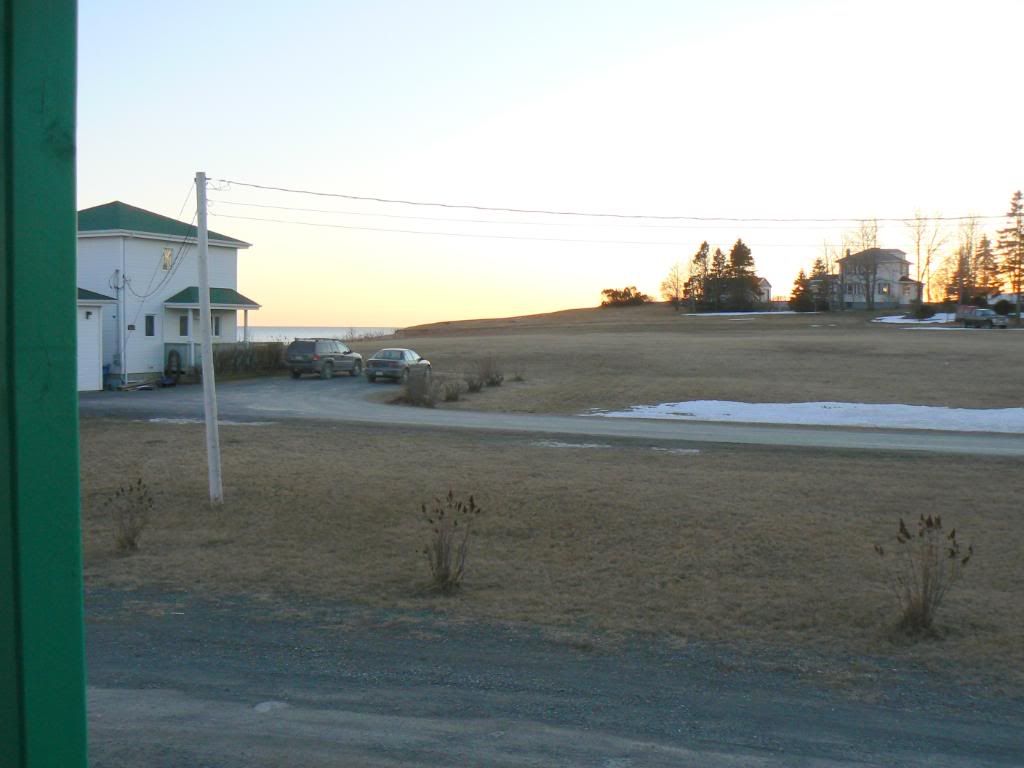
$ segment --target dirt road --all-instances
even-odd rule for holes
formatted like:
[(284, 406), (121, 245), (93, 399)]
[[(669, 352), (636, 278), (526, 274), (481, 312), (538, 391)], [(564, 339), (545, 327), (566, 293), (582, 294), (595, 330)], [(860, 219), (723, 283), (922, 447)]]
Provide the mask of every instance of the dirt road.
[[(598, 438), (638, 438), (662, 441), (850, 449), (908, 451), (1001, 456), (1024, 456), (1024, 436), (996, 434), (901, 430), (859, 429), (680, 422), (634, 419), (606, 419), (598, 417), (500, 413), (404, 407), (383, 404), (366, 399), (389, 385), (371, 385), (364, 380), (344, 377), (327, 381), (275, 378), (228, 382), (218, 385), (220, 419), (233, 420), (321, 419), (342, 422), (376, 423), (410, 427), (486, 430), (551, 435), (568, 435)], [(84, 393), (79, 397), (82, 414), (136, 418), (203, 418), (201, 387), (191, 386), (161, 390), (123, 393), (106, 392)]]
[(203, 600), (180, 593), (90, 591), (87, 602), (91, 764), (96, 768), (240, 766), (662, 766), (1015, 766), (1024, 763), (1021, 702), (986, 698), (983, 692), (937, 685), (910, 671), (881, 667), (878, 660), (864, 660), (861, 668), (883, 670), (829, 689), (807, 677), (836, 661), (847, 669), (860, 661), (704, 646), (669, 647), (646, 639), (626, 639), (613, 646), (560, 640), (526, 628), (455, 621), (423, 614), (374, 611), (344, 604), (280, 604), (252, 599)]

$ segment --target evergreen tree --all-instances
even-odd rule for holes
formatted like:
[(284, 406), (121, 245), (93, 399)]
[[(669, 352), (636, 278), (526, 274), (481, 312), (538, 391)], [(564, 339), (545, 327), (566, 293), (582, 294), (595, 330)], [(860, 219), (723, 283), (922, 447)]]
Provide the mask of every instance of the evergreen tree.
[(978, 292), (986, 294), (998, 293), (1001, 283), (999, 265), (992, 247), (991, 240), (983, 234), (978, 243), (975, 253), (975, 266), (974, 271), (976, 284), (978, 288)]
[(1001, 277), (1009, 283), (1012, 292), (1016, 294), (1017, 310), (1016, 314), (1018, 327), (1021, 323), (1021, 293), (1024, 282), (1024, 202), (1022, 202), (1022, 193), (1019, 189), (1012, 197), (1009, 210), (1007, 214), (1008, 226), (998, 231), (998, 237), (995, 249), (1000, 258), (999, 265)]
[(690, 265), (690, 276), (687, 282), (687, 296), (692, 303), (694, 310), (705, 306), (708, 300), (707, 292), (710, 269), (709, 258), (710, 248), (707, 241), (703, 241), (691, 260)]
[(791, 309), (798, 312), (809, 312), (815, 310), (815, 300), (810, 287), (809, 281), (802, 267), (794, 283), (789, 303)]
[(711, 267), (706, 292), (706, 300), (710, 300), (711, 307), (715, 311), (721, 311), (723, 307), (724, 295), (726, 287), (726, 280), (728, 273), (728, 266), (725, 254), (717, 247), (712, 257)]
[(815, 259), (808, 282), (811, 288), (815, 311), (830, 311), (830, 302), (831, 280), (825, 260), (820, 256)]
[(737, 277), (752, 276), (754, 273), (754, 264), (751, 250), (741, 239), (737, 239), (729, 254), (729, 272), (731, 277)]
[(751, 250), (741, 239), (737, 239), (729, 254), (729, 260), (727, 268), (727, 284), (725, 288), (725, 293), (728, 297), (728, 308), (733, 310), (742, 311), (753, 309), (758, 300), (758, 289), (757, 278), (754, 271), (754, 262)]

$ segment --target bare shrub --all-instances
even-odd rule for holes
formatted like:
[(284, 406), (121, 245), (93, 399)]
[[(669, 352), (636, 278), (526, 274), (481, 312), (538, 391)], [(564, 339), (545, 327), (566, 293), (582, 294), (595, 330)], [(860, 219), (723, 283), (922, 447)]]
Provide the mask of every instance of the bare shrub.
[(514, 382), (521, 382), (525, 381), (525, 367), (520, 364), (515, 366), (512, 371), (512, 375), (511, 380)]
[(478, 361), (478, 375), (485, 385), (489, 387), (496, 387), (501, 385), (504, 379), (503, 372), (500, 363), (494, 355), (488, 355)]
[(438, 387), (429, 371), (413, 369), (409, 371), (404, 384), (402, 393), (399, 398), (400, 401), (413, 406), (434, 408), (438, 398)]
[[(941, 516), (920, 515), (916, 535), (911, 533), (901, 518), (896, 539), (897, 544), (888, 563), (887, 580), (897, 599), (902, 611), (901, 628), (912, 635), (932, 629), (936, 612), (949, 589), (962, 577), (964, 569), (973, 555), (973, 546), (969, 545), (964, 553), (957, 540), (955, 527), (947, 535), (943, 530)], [(890, 555), (881, 545), (875, 544), (875, 552), (884, 559)]]
[(116, 551), (126, 554), (137, 551), (139, 539), (148, 522), (154, 506), (154, 501), (147, 485), (140, 478), (135, 482), (119, 488), (109, 502), (109, 506), (114, 525)]
[(484, 385), (484, 381), (477, 370), (464, 372), (464, 381), (467, 387), (467, 391), (470, 393), (477, 393), (481, 391)]
[(223, 374), (272, 373), (285, 368), (284, 360), (286, 345), (281, 342), (240, 342), (214, 345), (213, 352), (215, 374)]
[(445, 379), (440, 385), (442, 399), (446, 402), (456, 402), (460, 400), (461, 394), (465, 385), (464, 382), (457, 379)]
[(422, 550), (429, 563), (432, 589), (444, 594), (452, 594), (460, 587), (464, 574), (471, 524), (481, 512), (472, 495), (465, 501), (456, 498), (451, 489), (444, 499), (435, 498), (430, 510), (425, 503), (421, 507), (421, 515), (430, 528), (429, 543)]

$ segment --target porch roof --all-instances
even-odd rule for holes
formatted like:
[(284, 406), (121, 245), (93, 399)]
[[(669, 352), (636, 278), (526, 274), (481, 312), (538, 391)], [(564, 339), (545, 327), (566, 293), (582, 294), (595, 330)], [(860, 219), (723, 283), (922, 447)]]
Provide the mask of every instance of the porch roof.
[[(235, 289), (211, 287), (210, 292), (211, 307), (221, 309), (259, 309), (261, 305), (239, 293)], [(166, 307), (181, 308), (199, 308), (199, 291), (197, 286), (189, 286), (163, 302)]]

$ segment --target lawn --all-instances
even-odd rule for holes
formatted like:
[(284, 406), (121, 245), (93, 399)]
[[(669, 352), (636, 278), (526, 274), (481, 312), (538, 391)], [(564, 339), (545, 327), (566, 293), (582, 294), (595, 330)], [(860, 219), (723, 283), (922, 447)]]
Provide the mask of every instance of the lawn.
[[(458, 374), (482, 355), (495, 354), (504, 367), (507, 385), (444, 407), (520, 412), (577, 413), (590, 408), (619, 409), (632, 405), (703, 399), (761, 402), (836, 401), (909, 404), (977, 408), (1019, 407), (1020, 382), (1024, 380), (1024, 332), (1001, 330), (944, 331), (903, 328), (869, 322), (873, 314), (858, 312), (771, 316), (687, 317), (658, 304), (640, 307), (575, 310), (527, 317), (431, 324), (407, 329), (396, 338), (355, 343), (353, 348), (367, 355), (386, 344), (410, 346), (432, 361), (437, 372)], [(510, 382), (517, 371), (525, 380)]]
[[(206, 593), (337, 599), (377, 606), (443, 611), (456, 618), (527, 622), (560, 631), (601, 635), (643, 632), (684, 642), (699, 640), (823, 649), (830, 653), (878, 654), (927, 665), (955, 678), (1001, 679), (1010, 692), (1024, 686), (1024, 606), (1020, 562), (1024, 539), (1017, 501), (1024, 492), (1019, 462), (958, 457), (680, 445), (674, 453), (639, 442), (619, 441), (599, 449), (552, 447), (523, 436), (318, 425), (312, 440), (308, 423), (222, 427), (226, 504), (215, 512), (207, 507), (202, 426), (86, 418), (81, 424), (83, 529), (86, 584), (124, 587), (154, 586)], [(914, 521), (920, 512), (940, 513), (977, 551), (963, 582), (949, 596), (939, 615), (939, 637), (910, 645), (892, 633), (898, 615), (872, 544), (892, 542), (900, 516)], [(451, 599), (426, 594), (425, 527), (418, 515), (419, 505), (449, 490), (474, 495), (485, 511), (474, 529), (464, 591)], [(106, 502), (120, 485), (141, 477), (155, 494), (156, 508), (137, 555), (117, 556)]]

